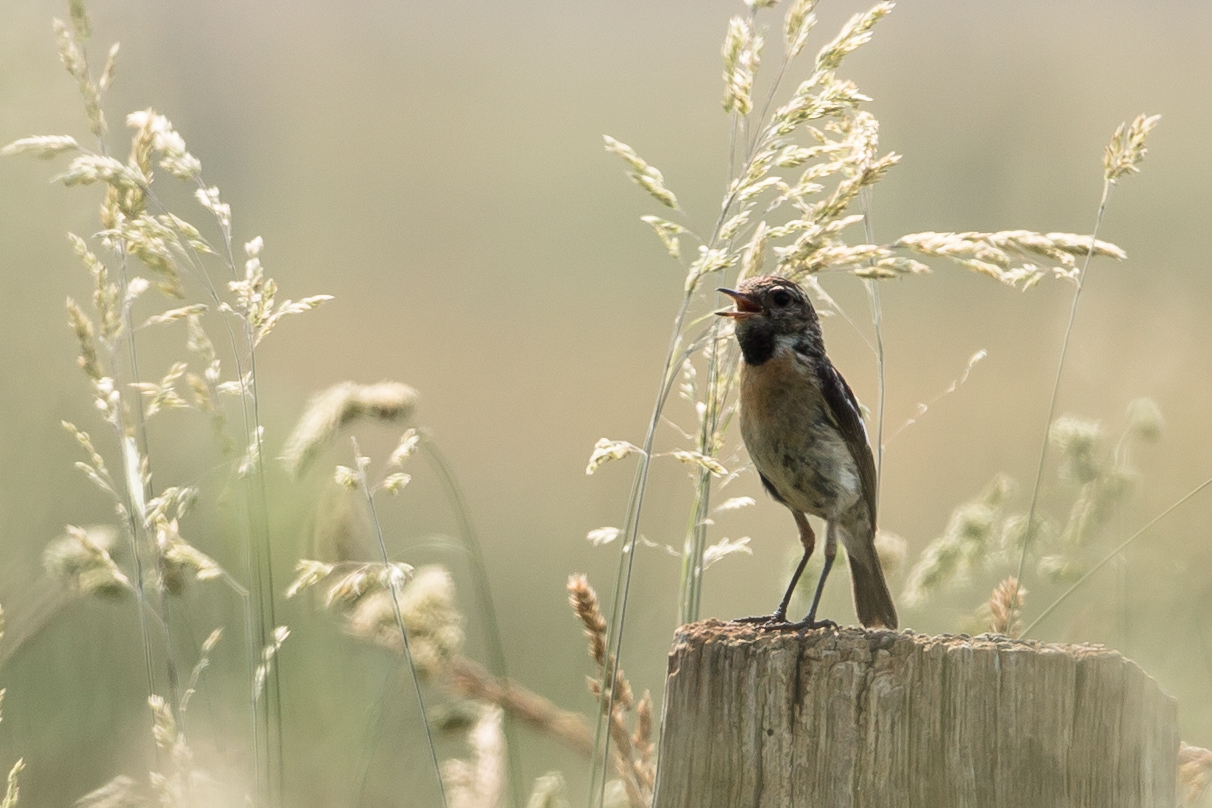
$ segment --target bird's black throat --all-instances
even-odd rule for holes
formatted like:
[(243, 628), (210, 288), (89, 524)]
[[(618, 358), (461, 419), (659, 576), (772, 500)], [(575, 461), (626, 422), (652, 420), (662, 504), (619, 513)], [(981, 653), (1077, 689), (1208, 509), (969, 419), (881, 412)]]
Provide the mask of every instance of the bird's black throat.
[[(745, 363), (752, 367), (759, 366), (773, 357), (777, 346), (777, 339), (781, 332), (777, 325), (765, 319), (754, 319), (737, 325), (736, 335)], [(792, 348), (803, 357), (817, 358), (824, 356), (824, 347), (819, 330), (810, 328), (796, 335)]]
[(770, 322), (760, 319), (755, 321), (741, 322), (736, 330), (736, 336), (741, 349), (744, 360), (749, 366), (758, 366), (769, 360), (774, 354), (776, 346), (776, 333)]

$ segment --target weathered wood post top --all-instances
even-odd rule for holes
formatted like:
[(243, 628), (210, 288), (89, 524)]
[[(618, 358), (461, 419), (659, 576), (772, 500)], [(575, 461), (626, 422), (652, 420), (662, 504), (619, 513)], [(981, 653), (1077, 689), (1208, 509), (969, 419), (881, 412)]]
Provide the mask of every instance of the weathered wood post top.
[(1103, 646), (1065, 646), (994, 636), (938, 636), (847, 628), (784, 633), (710, 620), (680, 628), (670, 657), (654, 808), (820, 807), (941, 808), (1174, 808), (1179, 737), (1175, 702), (1135, 664)]

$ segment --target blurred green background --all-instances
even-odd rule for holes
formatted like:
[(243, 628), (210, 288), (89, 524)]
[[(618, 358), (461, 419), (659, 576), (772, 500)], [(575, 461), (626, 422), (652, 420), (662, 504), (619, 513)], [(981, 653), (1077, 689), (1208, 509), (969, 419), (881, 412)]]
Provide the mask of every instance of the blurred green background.
[[(618, 548), (591, 548), (585, 531), (621, 521), (631, 477), (630, 460), (585, 477), (585, 461), (600, 436), (641, 442), (684, 275), (637, 217), (657, 210), (600, 147), (604, 132), (627, 142), (662, 170), (692, 221), (707, 229), (726, 183), (728, 119), (721, 109), (720, 41), (737, 4), (720, 0), (487, 3), (113, 1), (92, 3), (94, 60), (116, 39), (123, 45), (107, 107), (114, 151), (126, 154), (125, 112), (150, 106), (169, 117), (233, 208), (238, 240), (265, 237), (264, 263), (287, 297), (335, 294), (322, 310), (283, 324), (261, 352), (263, 413), (274, 453), (312, 392), (341, 380), (401, 379), (422, 391), (419, 422), (431, 428), (455, 467), (483, 540), (510, 674), (568, 709), (588, 710), (584, 641), (566, 603), (566, 576), (583, 571), (604, 595), (612, 586)], [(1186, 0), (985, 3), (921, 0), (902, 4), (840, 71), (872, 98), (884, 146), (905, 156), (873, 196), (876, 237), (928, 230), (1091, 231), (1100, 192), (1102, 151), (1117, 124), (1142, 112), (1163, 114), (1141, 174), (1120, 182), (1099, 235), (1127, 249), (1128, 263), (1093, 265), (1061, 386), (1060, 410), (1100, 419), (1117, 435), (1130, 399), (1151, 396), (1167, 419), (1161, 442), (1136, 455), (1141, 484), (1102, 542), (1109, 547), (1212, 473), (1211, 277), (1201, 244), (1212, 197), (1211, 5)], [(23, 805), (64, 805), (122, 772), (141, 777), (150, 756), (137, 626), (132, 605), (54, 607), (54, 585), (41, 577), (41, 548), (67, 524), (107, 521), (110, 507), (72, 468), (77, 450), (58, 424), (64, 417), (98, 433), (62, 301), (89, 295), (89, 283), (62, 234), (94, 232), (98, 193), (47, 184), (54, 166), (11, 157), (0, 161), (0, 594), (10, 620), (8, 642), (24, 642), (0, 673), (7, 694), (0, 732), (0, 767), (24, 754)], [(885, 458), (880, 525), (909, 540), (910, 561), (999, 470), (1018, 480), (1020, 508), (1033, 476), (1072, 287), (1049, 280), (1025, 294), (941, 264), (932, 275), (884, 284), (889, 432), (954, 380), (976, 349), (989, 350), (969, 381), (891, 443)], [(306, 806), (426, 804), (429, 780), (407, 681), (390, 658), (344, 637), (306, 602), (283, 607), (293, 633), (282, 653), (289, 804)], [(1107, 642), (1136, 660), (1177, 698), (1184, 740), (1212, 747), (1211, 493), (1171, 515), (1039, 629), (1042, 639)], [(49, 22), (66, 8), (43, 0), (0, 0), (0, 141), (36, 134), (87, 134), (74, 84), (59, 66)], [(194, 644), (222, 622), (230, 631), (195, 705), (198, 763), (238, 781), (245, 776), (240, 638), (228, 594), (198, 587), (175, 613)], [(756, 496), (759, 505), (722, 518), (716, 536), (752, 536), (753, 557), (732, 556), (706, 574), (705, 617), (769, 612), (782, 589), (795, 537), (792, 520), (747, 477), (727, 492)], [(623, 663), (636, 686), (660, 689), (676, 612), (677, 560), (652, 549), (638, 556)], [(459, 580), (473, 656), (484, 648), (465, 562), (430, 541), (455, 529), (434, 481), (418, 466), (414, 490), (384, 509), (396, 558), (449, 563)], [(316, 479), (297, 486), (275, 470), (275, 549), (284, 577), (307, 545)], [(690, 493), (682, 468), (659, 468), (642, 533), (679, 547)], [(161, 482), (197, 480), (217, 460), (197, 419), (173, 412), (166, 420), (197, 436), (162, 442)], [(875, 402), (875, 365), (859, 337), (836, 318), (825, 324), (831, 353), (862, 400)], [(988, 590), (971, 588), (902, 614), (903, 624), (923, 632), (961, 631)], [(578, 801), (585, 767), (570, 751), (522, 734), (525, 777), (562, 768)], [(826, 0), (809, 55), (866, 4)], [(867, 322), (865, 295), (853, 278), (830, 277), (825, 286), (859, 321)], [(156, 371), (181, 352), (180, 333), (168, 331), (146, 360)], [(215, 518), (198, 546), (239, 566)], [(843, 574), (828, 592), (828, 614), (853, 622)], [(1028, 619), (1060, 590), (1028, 579)], [(442, 756), (464, 753), (453, 739)]]

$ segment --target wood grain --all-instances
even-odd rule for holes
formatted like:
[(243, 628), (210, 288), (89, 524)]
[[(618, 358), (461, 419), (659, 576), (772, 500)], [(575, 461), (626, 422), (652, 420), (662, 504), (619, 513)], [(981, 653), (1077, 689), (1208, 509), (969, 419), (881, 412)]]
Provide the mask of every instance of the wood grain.
[(670, 658), (654, 808), (861, 806), (928, 808), (1174, 808), (1179, 735), (1174, 701), (1135, 664), (1103, 646), (1062, 646), (994, 636), (940, 636), (850, 628), (793, 633), (708, 621), (680, 628)]

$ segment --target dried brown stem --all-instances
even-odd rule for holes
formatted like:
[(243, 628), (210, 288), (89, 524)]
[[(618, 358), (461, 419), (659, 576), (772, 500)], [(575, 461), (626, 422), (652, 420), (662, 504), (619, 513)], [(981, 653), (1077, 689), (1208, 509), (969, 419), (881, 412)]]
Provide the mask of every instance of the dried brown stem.
[[(582, 622), (585, 634), (589, 642), (589, 653), (598, 666), (600, 675), (606, 655), (606, 640), (607, 624), (601, 612), (597, 596), (584, 575), (570, 576), (567, 586), (570, 596), (569, 600), (578, 618)], [(621, 668), (617, 667), (613, 654), (610, 659), (610, 667), (614, 680), (614, 700), (617, 705), (629, 710), (635, 705), (633, 692)], [(591, 692), (596, 696), (600, 696), (597, 680), (591, 679), (589, 685)]]
[[(629, 683), (611, 654), (608, 665), (613, 675), (614, 698), (609, 723), (610, 738), (614, 746), (613, 763), (626, 792), (630, 808), (646, 808), (651, 805), (655, 771), (651, 739), (652, 705), (650, 696), (647, 691), (637, 706)], [(569, 600), (589, 642), (589, 655), (597, 664), (600, 677), (606, 662), (606, 642), (607, 624), (601, 612), (596, 593), (583, 575), (573, 575), (568, 582)], [(601, 702), (601, 685), (598, 678), (589, 677), (587, 682), (590, 693)], [(628, 730), (625, 714), (634, 709), (637, 713), (634, 737)]]
[(593, 747), (592, 731), (580, 715), (560, 708), (545, 698), (511, 680), (495, 677), (476, 662), (458, 655), (450, 663), (447, 669), (451, 687), (458, 695), (499, 706), (522, 723), (536, 731), (555, 737), (586, 757), (591, 755)]
[(636, 770), (642, 785), (651, 792), (655, 784), (655, 745), (652, 740), (653, 716), (653, 703), (649, 692), (646, 691), (636, 707), (636, 727), (632, 742), (640, 756), (636, 762)]
[(589, 654), (600, 667), (603, 663), (605, 658), (607, 624), (601, 612), (596, 594), (584, 575), (575, 575), (570, 577), (567, 585), (570, 603), (584, 627), (585, 634), (589, 641)]

